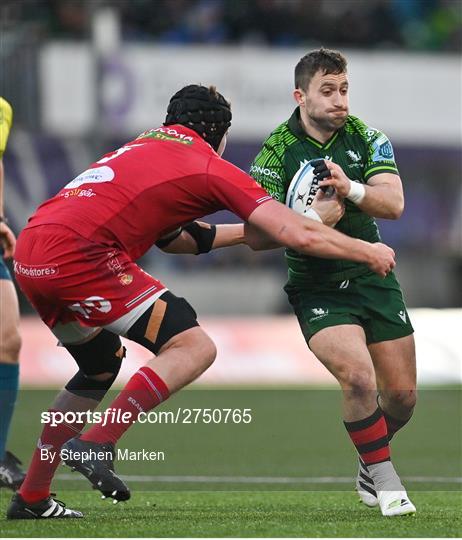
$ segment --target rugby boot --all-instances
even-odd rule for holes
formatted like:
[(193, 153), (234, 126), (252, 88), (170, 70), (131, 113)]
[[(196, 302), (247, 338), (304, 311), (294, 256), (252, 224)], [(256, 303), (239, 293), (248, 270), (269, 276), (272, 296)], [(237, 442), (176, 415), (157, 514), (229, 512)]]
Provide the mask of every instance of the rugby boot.
[(115, 474), (113, 462), (115, 453), (114, 445), (110, 443), (105, 444), (88, 441), (83, 441), (76, 437), (66, 442), (62, 447), (61, 453), (64, 463), (72, 469), (79, 472), (89, 480), (93, 487), (101, 492), (104, 498), (113, 498), (115, 503), (119, 501), (124, 501), (130, 499), (130, 490), (120, 478)]
[(380, 463), (367, 466), (369, 474), (373, 481), (375, 490), (377, 494), (378, 503), (383, 516), (389, 517), (394, 516), (412, 515), (416, 513), (416, 509), (414, 505), (410, 500), (402, 483), (390, 460)]
[(358, 456), (358, 474), (356, 480), (356, 490), (362, 503), (369, 507), (374, 507), (378, 505), (377, 493), (374, 488), (375, 488), (374, 483), (370, 475), (367, 467), (362, 460), (360, 456)]
[(380, 507), (383, 516), (389, 517), (393, 516), (414, 515), (416, 512), (416, 508), (409, 498), (405, 490), (399, 491), (378, 491), (378, 500)]
[(82, 518), (83, 514), (79, 511), (68, 509), (64, 503), (53, 498), (54, 494), (42, 500), (32, 504), (27, 502), (17, 493), (13, 495), (10, 505), (7, 510), (7, 519), (44, 519), (67, 518)]
[(10, 452), (6, 451), (4, 459), (0, 461), (0, 487), (6, 487), (15, 491), (20, 487), (25, 478), (25, 474), (19, 466), (23, 464), (19, 459)]

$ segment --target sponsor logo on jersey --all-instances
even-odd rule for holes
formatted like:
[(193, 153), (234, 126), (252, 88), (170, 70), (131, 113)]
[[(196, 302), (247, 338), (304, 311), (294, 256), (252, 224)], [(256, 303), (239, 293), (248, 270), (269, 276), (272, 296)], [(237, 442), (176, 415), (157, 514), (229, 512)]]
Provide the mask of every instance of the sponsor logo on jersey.
[(104, 165), (105, 166), (88, 169), (79, 175), (66, 185), (63, 189), (71, 189), (80, 187), (82, 184), (93, 183), (97, 184), (102, 183), (109, 182), (113, 180), (115, 176), (114, 170), (108, 166)]
[(147, 131), (141, 134), (138, 138), (151, 138), (160, 140), (171, 141), (175, 141), (183, 144), (192, 145), (194, 141), (193, 137), (179, 132), (173, 128), (163, 127), (159, 127)]
[(117, 257), (115, 251), (108, 253), (107, 266), (112, 273), (117, 277), (122, 285), (130, 285), (133, 281), (133, 275), (125, 273), (124, 268)]
[(372, 144), (373, 153), (372, 158), (372, 162), (382, 162), (387, 161), (393, 163), (394, 159), (394, 155), (392, 146), (390, 142), (387, 137), (382, 133)]
[(277, 172), (273, 170), (268, 168), (264, 168), (256, 165), (252, 165), (250, 169), (250, 174), (255, 174), (253, 173), (264, 175), (274, 179), (281, 180), (280, 176)]
[(388, 141), (380, 145), (379, 150), (379, 154), (385, 158), (385, 159), (392, 160), (394, 156), (392, 147), (390, 142)]
[(23, 276), (31, 278), (44, 278), (55, 275), (59, 273), (58, 265), (54, 264), (50, 265), (26, 265), (21, 263), (17, 261), (14, 261), (13, 264), (14, 273)]
[(314, 317), (310, 318), (309, 321), (311, 322), (325, 317), (328, 315), (329, 311), (328, 309), (318, 308), (312, 308), (311, 310), (314, 315)]
[(378, 133), (378, 130), (374, 128), (370, 127), (366, 130), (366, 135), (368, 142)]
[(77, 197), (85, 197), (90, 198), (96, 196), (96, 195), (91, 188), (89, 189), (85, 189), (75, 188), (77, 189), (72, 189), (70, 190), (60, 194), (60, 196), (64, 198)]
[(121, 274), (123, 275), (119, 276), (119, 281), (120, 281), (122, 285), (128, 285), (132, 283), (133, 281), (133, 275), (129, 274)]
[(346, 151), (347, 158), (348, 156), (352, 162), (348, 164), (348, 168), (352, 169), (355, 168), (359, 168), (363, 166), (362, 160), (362, 156), (356, 152), (350, 149)]
[(347, 155), (352, 161), (357, 162), (361, 161), (362, 158), (361, 155), (350, 149), (350, 150), (345, 151)]

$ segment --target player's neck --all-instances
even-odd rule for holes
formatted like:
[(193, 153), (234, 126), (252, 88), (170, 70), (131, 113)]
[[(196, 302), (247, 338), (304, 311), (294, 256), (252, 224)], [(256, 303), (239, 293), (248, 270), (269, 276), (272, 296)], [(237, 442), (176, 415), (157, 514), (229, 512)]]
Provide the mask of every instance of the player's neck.
[(337, 130), (331, 130), (327, 131), (323, 129), (317, 123), (311, 122), (308, 118), (308, 121), (304, 121), (306, 120), (300, 116), (300, 124), (304, 132), (310, 137), (322, 144), (325, 144), (334, 134)]

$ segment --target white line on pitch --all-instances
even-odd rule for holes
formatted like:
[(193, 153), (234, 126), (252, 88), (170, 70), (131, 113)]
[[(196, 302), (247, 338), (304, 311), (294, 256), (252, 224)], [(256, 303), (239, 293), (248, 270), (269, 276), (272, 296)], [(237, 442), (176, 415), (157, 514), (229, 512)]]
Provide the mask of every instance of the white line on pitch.
[[(162, 476), (136, 475), (119, 475), (124, 480), (135, 482), (182, 483), (213, 483), (236, 484), (327, 484), (352, 483), (356, 479), (349, 477), (263, 477), (241, 476)], [(418, 476), (403, 477), (404, 481), (420, 483), (462, 483), (462, 477)], [(67, 474), (58, 474), (55, 478), (62, 480), (85, 480), (85, 478), (79, 475)]]

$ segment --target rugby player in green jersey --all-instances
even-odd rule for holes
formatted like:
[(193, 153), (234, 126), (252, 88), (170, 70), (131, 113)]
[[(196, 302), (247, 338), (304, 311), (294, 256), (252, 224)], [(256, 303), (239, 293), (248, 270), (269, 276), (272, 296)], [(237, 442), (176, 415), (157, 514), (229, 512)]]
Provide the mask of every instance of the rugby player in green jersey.
[[(359, 468), (356, 487), (362, 501), (369, 506), (380, 505), (383, 516), (413, 514), (415, 510), (390, 460), (389, 439), (411, 419), (416, 397), (416, 373), (413, 331), (398, 281), (392, 271), (383, 279), (370, 271), (365, 264), (308, 256), (287, 248), (288, 282), (285, 288), (309, 348), (337, 379), (343, 392), (343, 417), (346, 428), (359, 454)], [(345, 213), (334, 227), (347, 235), (370, 242), (381, 242), (375, 218), (399, 219), (403, 211), (404, 203), (402, 186), (390, 141), (383, 133), (367, 125), (359, 118), (349, 115), (347, 61), (340, 53), (324, 49), (309, 52), (296, 66), (294, 96), (298, 105), (291, 117), (272, 132), (251, 166), (251, 175), (277, 200), (284, 202), (291, 179), (310, 160), (323, 158), (315, 171), (322, 187), (332, 186), (345, 204)], [(271, 243), (249, 235), (249, 243), (254, 249), (271, 247)]]

